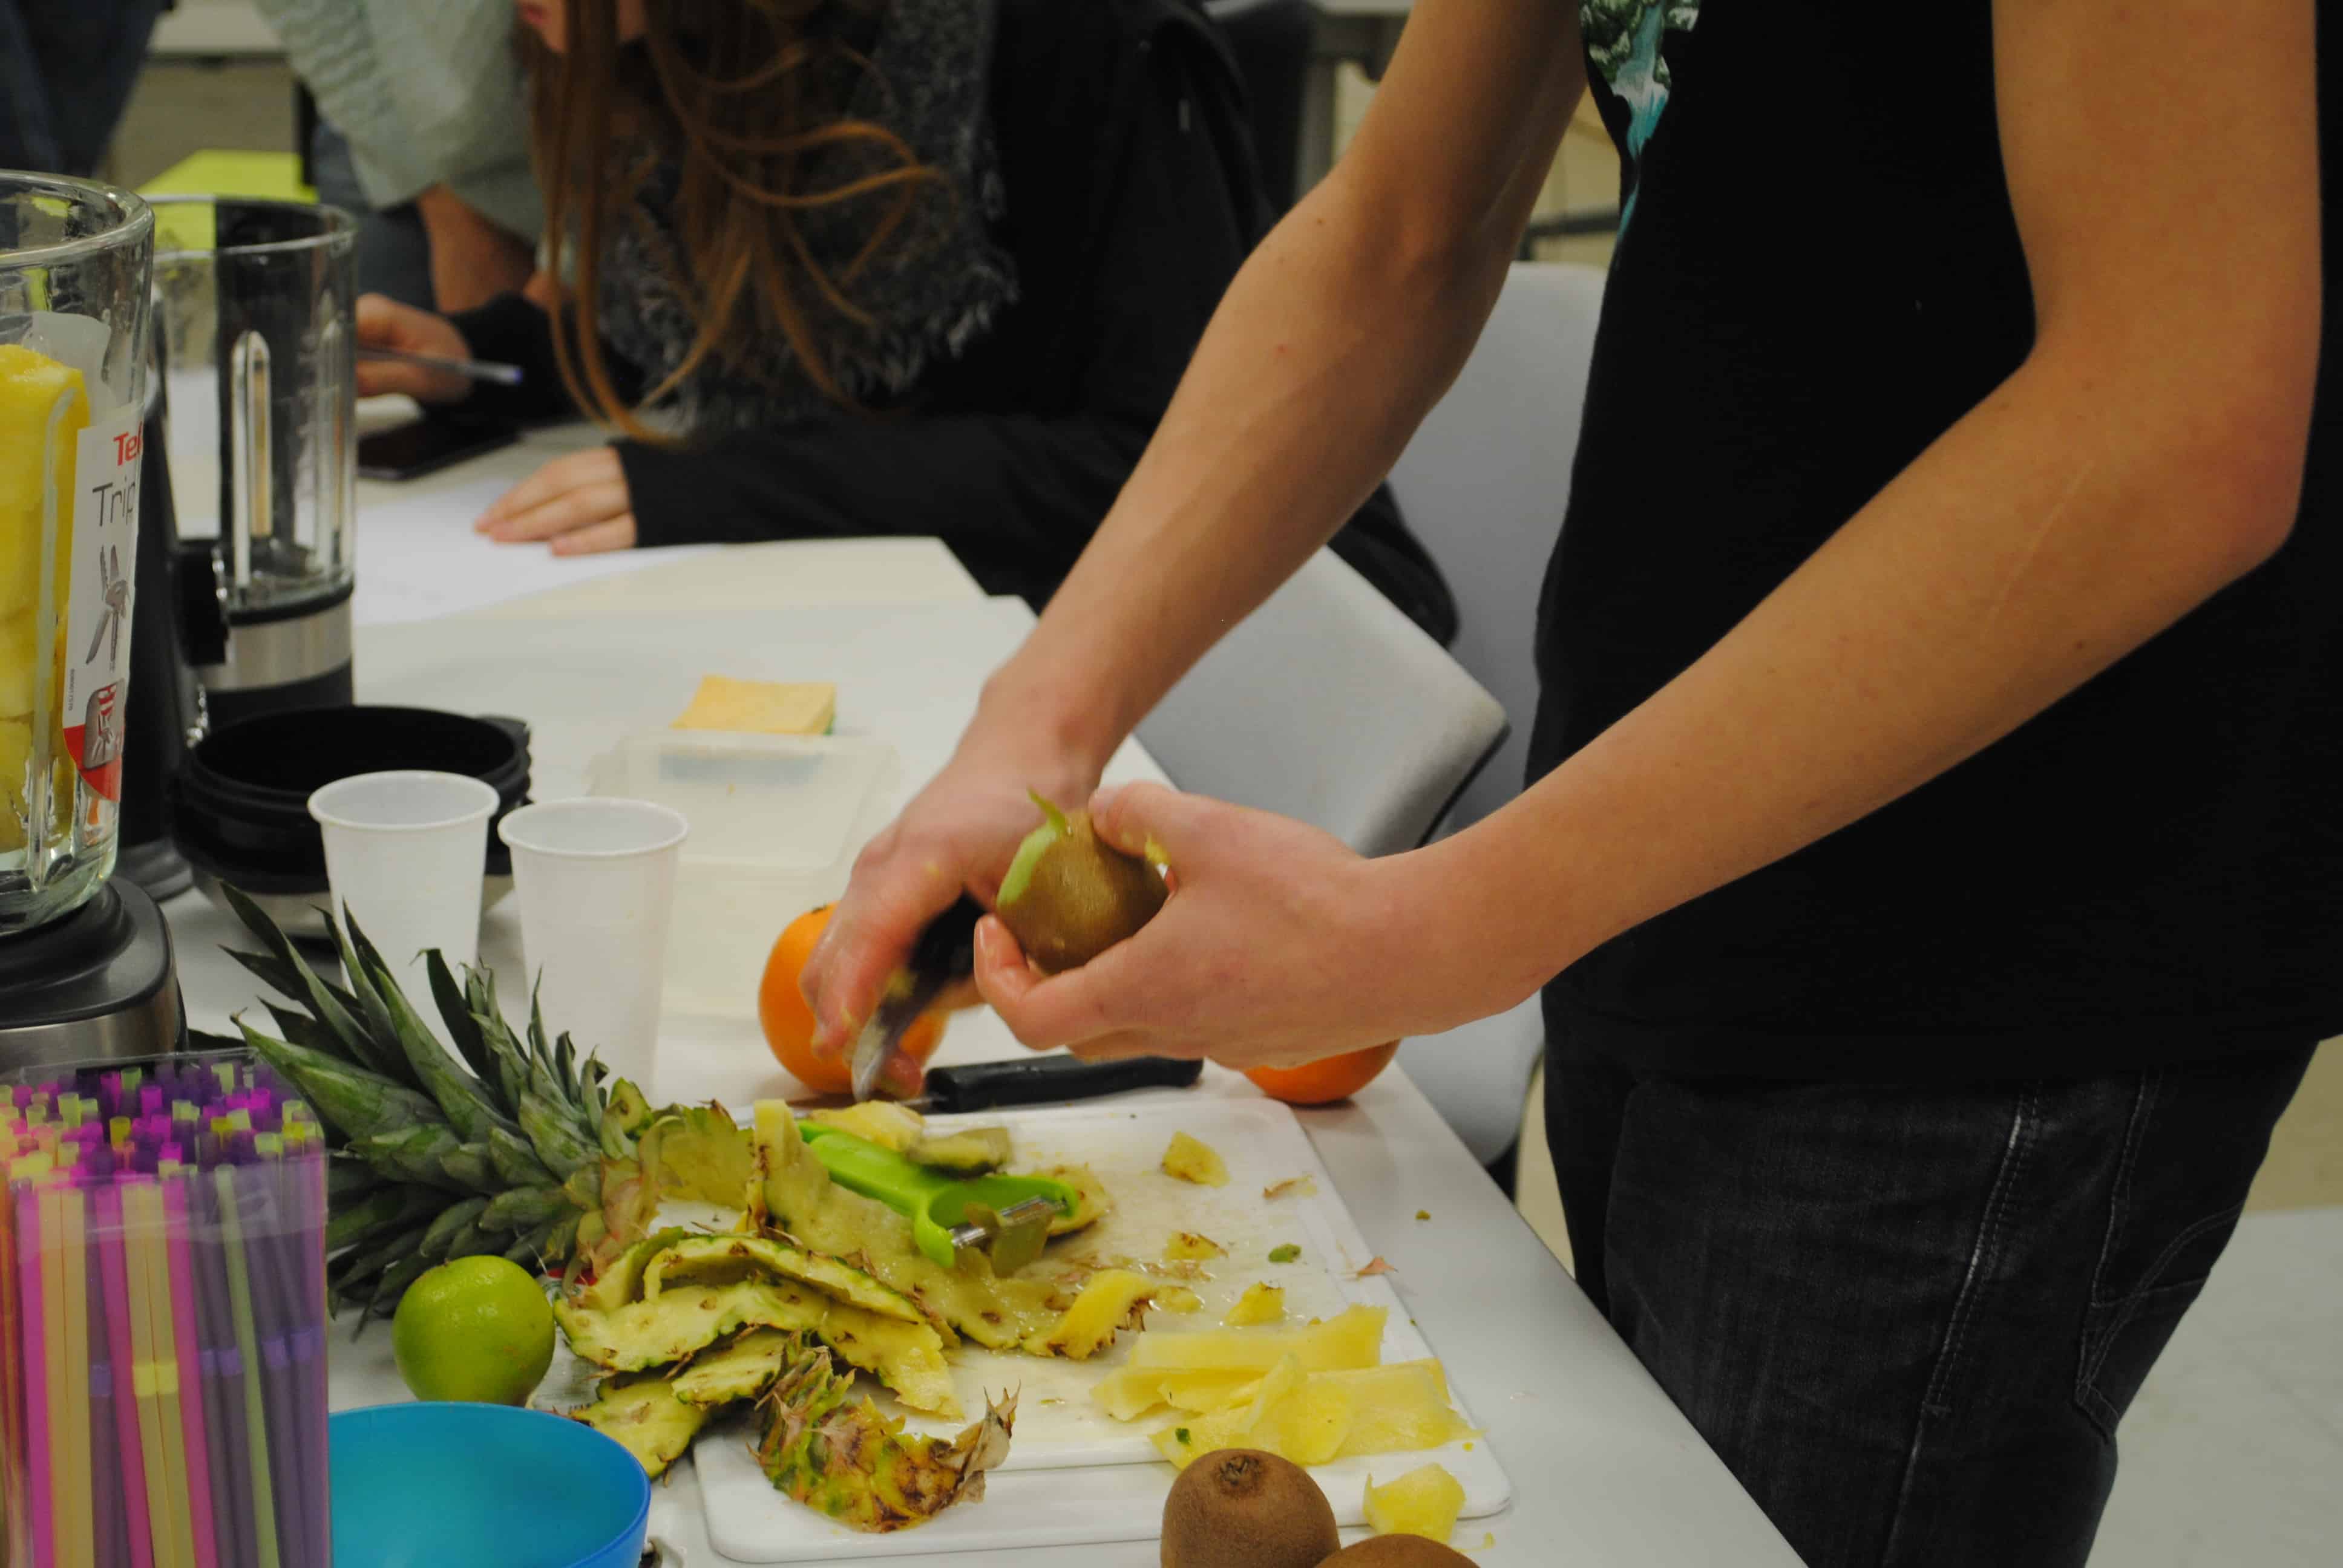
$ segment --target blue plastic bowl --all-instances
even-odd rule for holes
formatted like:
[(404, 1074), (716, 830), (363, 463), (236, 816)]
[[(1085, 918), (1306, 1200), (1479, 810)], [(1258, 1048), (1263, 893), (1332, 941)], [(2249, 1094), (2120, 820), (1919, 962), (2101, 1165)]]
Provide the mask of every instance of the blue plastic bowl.
[(584, 1425), (558, 1416), (502, 1405), (420, 1402), (347, 1411), (329, 1417), (333, 1554), (337, 1568), (637, 1568), (647, 1537), (650, 1489), (642, 1466), (621, 1445)]

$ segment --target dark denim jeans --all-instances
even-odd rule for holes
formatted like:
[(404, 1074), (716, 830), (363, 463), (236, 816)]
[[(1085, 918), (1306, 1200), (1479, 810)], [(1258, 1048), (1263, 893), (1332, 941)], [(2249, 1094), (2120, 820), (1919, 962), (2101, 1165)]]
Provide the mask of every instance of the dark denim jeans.
[(164, 0), (0, 0), (0, 167), (88, 177), (103, 157), (144, 63), (146, 46)]
[(1895, 1086), (1676, 1079), (1582, 1061), (1550, 1060), (1546, 1113), (1580, 1284), (1812, 1568), (2082, 1568), (2113, 1483), (2117, 1422), (2230, 1236), (2275, 1121), (2298, 1085), (2313, 1047), (2078, 1081)]

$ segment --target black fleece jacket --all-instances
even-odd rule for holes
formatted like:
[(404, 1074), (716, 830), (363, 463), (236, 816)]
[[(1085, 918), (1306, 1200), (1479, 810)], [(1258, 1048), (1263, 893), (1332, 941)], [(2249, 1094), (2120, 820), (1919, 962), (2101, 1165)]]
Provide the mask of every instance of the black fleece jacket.
[[(1212, 312), (1270, 218), (1235, 67), (1213, 26), (1185, 0), (1001, 0), (990, 101), (1007, 198), (997, 237), (1016, 260), (1020, 300), (958, 358), (939, 361), (900, 406), (876, 413), (848, 412), (672, 448), (618, 441), (641, 545), (900, 534), (940, 536), (986, 588), (1045, 601), (1085, 546), (1151, 436)], [(522, 364), (523, 389), (478, 388), (465, 412), (522, 418), (568, 416), (547, 315), (514, 295), (454, 317), (475, 357)], [(1443, 644), (1455, 633), (1456, 609), (1446, 585), (1383, 487), (1335, 538), (1334, 548)]]

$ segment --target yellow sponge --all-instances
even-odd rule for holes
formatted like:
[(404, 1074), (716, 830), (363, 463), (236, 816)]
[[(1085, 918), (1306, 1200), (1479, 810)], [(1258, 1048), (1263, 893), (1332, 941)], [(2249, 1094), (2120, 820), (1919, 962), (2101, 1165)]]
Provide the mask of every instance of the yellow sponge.
[(836, 685), (825, 682), (789, 683), (748, 680), (710, 674), (703, 678), (691, 703), (671, 724), (674, 729), (791, 735), (828, 734), (835, 722)]

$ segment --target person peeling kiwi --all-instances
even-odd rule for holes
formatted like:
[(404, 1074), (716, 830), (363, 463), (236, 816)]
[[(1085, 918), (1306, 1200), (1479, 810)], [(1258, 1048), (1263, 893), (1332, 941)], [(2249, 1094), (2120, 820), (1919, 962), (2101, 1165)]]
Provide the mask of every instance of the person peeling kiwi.
[(1001, 885), (995, 910), (1034, 966), (1049, 975), (1081, 966), (1141, 929), (1162, 906), (1168, 894), (1162, 873), (1146, 859), (1130, 856), (1097, 837), (1086, 809), (1067, 812), (1036, 792), (1028, 791), (1044, 819), (1022, 841)]

